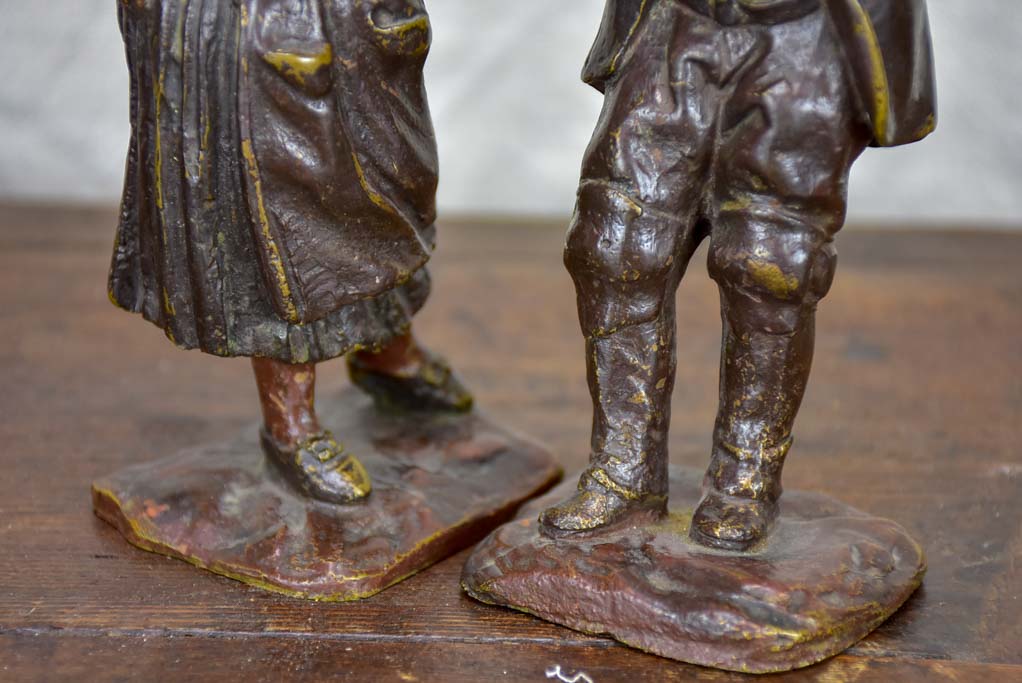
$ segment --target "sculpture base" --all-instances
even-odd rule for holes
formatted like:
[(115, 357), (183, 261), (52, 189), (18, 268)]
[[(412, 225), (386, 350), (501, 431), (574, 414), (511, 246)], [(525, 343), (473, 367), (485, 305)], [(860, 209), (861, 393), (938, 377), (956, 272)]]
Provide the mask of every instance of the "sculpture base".
[(360, 458), (372, 478), (373, 491), (365, 501), (349, 505), (334, 505), (306, 499), (282, 480), (262, 454), (254, 426), (235, 441), (193, 449), (159, 461), (133, 466), (93, 484), (93, 504), (97, 515), (117, 528), (132, 543), (144, 549), (182, 559), (200, 567), (271, 591), (320, 600), (349, 600), (365, 598), (470, 545), (511, 516), (523, 501), (545, 490), (558, 481), (561, 472), (548, 453), (498, 427), (481, 415), (404, 415), (379, 413), (361, 393), (350, 389), (336, 402), (325, 401), (320, 407), (321, 416), (345, 447)]
[(551, 539), (538, 533), (537, 512), (573, 494), (575, 478), (528, 506), (518, 519), (496, 530), (474, 551), (463, 570), (462, 585), (469, 595), (483, 602), (514, 608), (583, 632), (609, 636), (644, 651), (695, 664), (751, 673), (784, 671), (809, 665), (839, 653), (862, 638), (896, 611), (920, 584), (926, 566), (921, 548), (893, 521), (872, 517), (823, 495), (794, 491), (784, 493), (781, 516), (771, 536), (760, 547), (744, 553), (710, 550), (688, 540), (689, 521), (700, 496), (701, 471), (671, 468), (670, 516), (659, 522), (642, 526), (620, 527), (581, 539)]

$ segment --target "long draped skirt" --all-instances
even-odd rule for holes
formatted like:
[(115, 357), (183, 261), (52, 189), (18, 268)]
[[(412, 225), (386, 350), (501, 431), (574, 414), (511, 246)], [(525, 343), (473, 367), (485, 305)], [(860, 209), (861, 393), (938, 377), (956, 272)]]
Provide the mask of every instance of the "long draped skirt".
[[(159, 326), (176, 345), (221, 356), (260, 356), (292, 363), (323, 361), (358, 349), (379, 347), (405, 330), (429, 293), (429, 276), (422, 265), (432, 247), (435, 233), (428, 210), (421, 213), (422, 225), (415, 234), (417, 251), (401, 262), (409, 266), (382, 289), (363, 297), (353, 296), (310, 320), (287, 319), (273, 299), (273, 278), (267, 276), (266, 245), (260, 242), (259, 216), (253, 216), (251, 173), (242, 139), (239, 91), (249, 65), (242, 65), (245, 52), (244, 7), (253, 3), (224, 0), (120, 1), (119, 12), (131, 77), (131, 136), (121, 212), (109, 282), (110, 300)], [(372, 263), (381, 249), (357, 234), (373, 225), (357, 224), (365, 210), (353, 206), (350, 221), (331, 215), (330, 235), (301, 232), (304, 205), (311, 215), (324, 215), (311, 182), (308, 196), (286, 187), (299, 209), (290, 213), (299, 226), (286, 237), (316, 260), (318, 251), (328, 254), (334, 234), (345, 235), (355, 247), (366, 243), (363, 255), (355, 252), (352, 261)], [(348, 166), (331, 172), (330, 181), (364, 191), (367, 179), (355, 156), (348, 151)], [(432, 137), (427, 108), (420, 146), (428, 163)], [(428, 205), (436, 182), (425, 169), (419, 190)], [(321, 111), (323, 101), (334, 107), (337, 100), (309, 97), (304, 100), (310, 111)], [(314, 6), (314, 1), (278, 1), (288, 11)], [(317, 264), (320, 280), (337, 271)], [(351, 142), (330, 140), (334, 149)], [(272, 112), (280, 103), (264, 105)], [(277, 229), (287, 229), (283, 218)]]

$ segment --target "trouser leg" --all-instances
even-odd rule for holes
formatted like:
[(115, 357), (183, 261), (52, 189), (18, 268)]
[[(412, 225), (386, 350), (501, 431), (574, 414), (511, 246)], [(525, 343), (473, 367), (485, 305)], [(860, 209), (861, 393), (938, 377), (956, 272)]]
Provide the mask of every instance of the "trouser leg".
[(743, 35), (755, 44), (735, 74), (722, 108), (713, 176), (709, 270), (720, 289), (724, 330), (721, 367), (720, 402), (715, 426), (711, 462), (705, 478), (704, 497), (693, 515), (692, 538), (712, 546), (743, 550), (766, 536), (777, 514), (781, 487), (781, 470), (792, 441), (793, 425), (807, 385), (813, 353), (816, 305), (832, 284), (837, 258), (832, 241), (844, 221), (848, 170), (871, 136), (858, 115), (838, 42), (823, 11), (817, 11), (783, 24), (730, 29), (736, 40)]
[[(785, 334), (776, 334), (758, 329), (736, 328), (725, 321), (722, 351), (723, 357), (719, 408), (714, 430), (712, 462), (707, 477), (707, 484), (728, 495), (766, 500), (775, 503), (781, 492), (780, 474), (783, 462), (791, 443), (791, 431), (808, 379), (813, 351), (814, 313), (803, 312), (797, 329)], [(733, 302), (724, 304), (725, 308), (733, 306)]]
[(592, 452), (575, 497), (545, 511), (540, 520), (548, 534), (598, 529), (640, 511), (657, 516), (666, 511), (668, 472), (667, 436), (675, 368), (675, 291), (699, 238), (696, 224), (713, 155), (712, 136), (718, 91), (714, 86), (718, 42), (712, 21), (671, 0), (650, 2), (647, 18), (638, 26), (607, 85), (604, 108), (585, 158), (577, 208), (565, 251), (565, 261), (575, 283), (581, 326), (586, 339), (589, 386), (593, 402)]
[(588, 382), (593, 404), (593, 415), (590, 464), (580, 478), (577, 495), (545, 511), (540, 520), (546, 533), (576, 532), (600, 528), (637, 512), (658, 516), (665, 513), (668, 489), (668, 462), (667, 439), (676, 363), (674, 293), (697, 241), (691, 220), (667, 215), (627, 198), (603, 183), (584, 185), (566, 249), (566, 263), (576, 285), (580, 320), (586, 340)]
[(590, 465), (584, 476), (603, 487), (620, 493), (630, 499), (651, 496), (666, 498), (668, 489), (667, 474), (668, 457), (667, 442), (671, 399), (676, 367), (674, 297), (669, 297), (658, 317), (652, 321), (627, 327), (608, 336), (587, 338), (587, 372), (593, 405), (593, 417)]
[(793, 425), (805, 391), (813, 355), (816, 305), (830, 287), (837, 259), (826, 228), (792, 221), (760, 222), (756, 219), (731, 217), (722, 221), (720, 232), (711, 237), (710, 270), (721, 291), (723, 334), (719, 408), (714, 431), (712, 458), (703, 484), (706, 492), (693, 518), (693, 537), (710, 545), (739, 549), (747, 547), (765, 536), (776, 516), (783, 463), (792, 442)]

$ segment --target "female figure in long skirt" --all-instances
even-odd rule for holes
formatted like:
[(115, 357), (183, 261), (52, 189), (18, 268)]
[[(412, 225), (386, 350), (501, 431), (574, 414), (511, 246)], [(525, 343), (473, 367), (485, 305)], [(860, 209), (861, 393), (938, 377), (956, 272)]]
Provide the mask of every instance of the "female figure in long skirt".
[(119, 14), (131, 77), (131, 137), (120, 220), (109, 283), (111, 300), (160, 326), (175, 344), (217, 355), (251, 357), (264, 415), (262, 442), (267, 454), (306, 495), (332, 502), (349, 502), (368, 495), (371, 482), (354, 454), (348, 454), (318, 422), (313, 404), (316, 363), (347, 354), (352, 380), (383, 406), (418, 410), (469, 410), (473, 400), (443, 361), (416, 341), (409, 325), (430, 290), (425, 264), (434, 246), (437, 158), (422, 74), (430, 39), (430, 23), (420, 0), (119, 0)]

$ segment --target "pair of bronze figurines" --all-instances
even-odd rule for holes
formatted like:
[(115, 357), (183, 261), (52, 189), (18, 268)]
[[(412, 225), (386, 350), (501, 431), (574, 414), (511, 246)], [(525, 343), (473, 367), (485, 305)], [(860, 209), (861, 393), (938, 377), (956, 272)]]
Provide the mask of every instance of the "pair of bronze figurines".
[[(856, 530), (899, 558), (879, 583), (878, 608), (865, 617), (852, 588), (829, 616), (782, 629), (778, 620), (802, 618), (808, 607), (787, 602), (750, 637), (692, 623), (646, 641), (640, 615), (595, 619), (542, 590), (557, 585), (557, 571), (520, 565), (521, 554), (596, 554), (594, 542), (671, 546), (669, 562), (636, 569), (625, 556), (612, 565), (636, 585), (671, 566), (683, 574), (763, 560), (813, 562), (822, 546), (795, 551), (809, 526), (786, 536), (777, 526), (782, 473), (813, 357), (815, 305), (829, 290), (837, 262), (832, 240), (844, 222), (848, 171), (864, 147), (897, 145), (921, 139), (934, 128), (934, 89), (925, 0), (610, 0), (583, 78), (606, 95), (604, 107), (587, 152), (564, 259), (576, 287), (593, 406), (592, 455), (574, 493), (554, 492), (517, 541), (496, 531), (470, 559), (463, 584), (474, 597), (527, 610), (575, 628), (605, 632), (644, 649), (703, 664), (758, 671), (805, 665), (841, 650), (892, 613), (919, 583), (924, 567), (921, 551), (892, 522)], [(472, 398), (446, 363), (416, 340), (409, 325), (430, 290), (426, 262), (435, 243), (437, 157), (422, 74), (431, 36), (423, 0), (120, 0), (118, 8), (131, 74), (131, 143), (110, 285), (111, 300), (160, 326), (177, 346), (252, 359), (264, 417), (259, 455), (247, 441), (232, 450), (253, 490), (265, 484), (303, 510), (343, 519), (378, 496), (396, 502), (419, 456), (380, 447), (381, 438), (325, 430), (312, 404), (317, 363), (346, 354), (352, 382), (375, 400), (374, 417), (395, 440), (426, 419), (440, 452), (477, 463), (480, 483), (506, 489), (504, 499), (483, 503), (475, 519), (489, 518), (551, 485), (557, 469), (545, 456), (472, 414)], [(720, 288), (723, 329), (720, 393), (710, 467), (700, 483), (668, 468), (667, 439), (676, 363), (675, 291), (698, 244), (709, 238), (709, 272)], [(96, 486), (96, 509), (138, 544), (278, 589), (271, 572), (186, 548), (183, 516), (166, 523), (139, 502), (162, 496), (225, 515), (213, 488), (171, 492), (178, 470), (141, 470)], [(528, 451), (542, 477), (494, 479), (493, 452), (511, 456)], [(673, 596), (673, 615), (726, 614), (723, 606)], [(402, 464), (401, 475), (377, 474), (351, 440)], [(668, 484), (689, 492), (681, 527), (669, 524)], [(795, 501), (792, 514), (803, 524), (829, 524), (836, 516)], [(816, 579), (832, 593), (846, 579), (821, 569)], [(453, 550), (451, 545), (423, 555), (411, 572)], [(505, 441), (482, 458), (481, 433)], [(762, 636), (765, 650), (752, 652), (737, 644)], [(724, 595), (714, 577), (704, 577), (707, 595)], [(372, 490), (378, 477), (394, 496)], [(343, 410), (366, 410), (347, 398)]]

